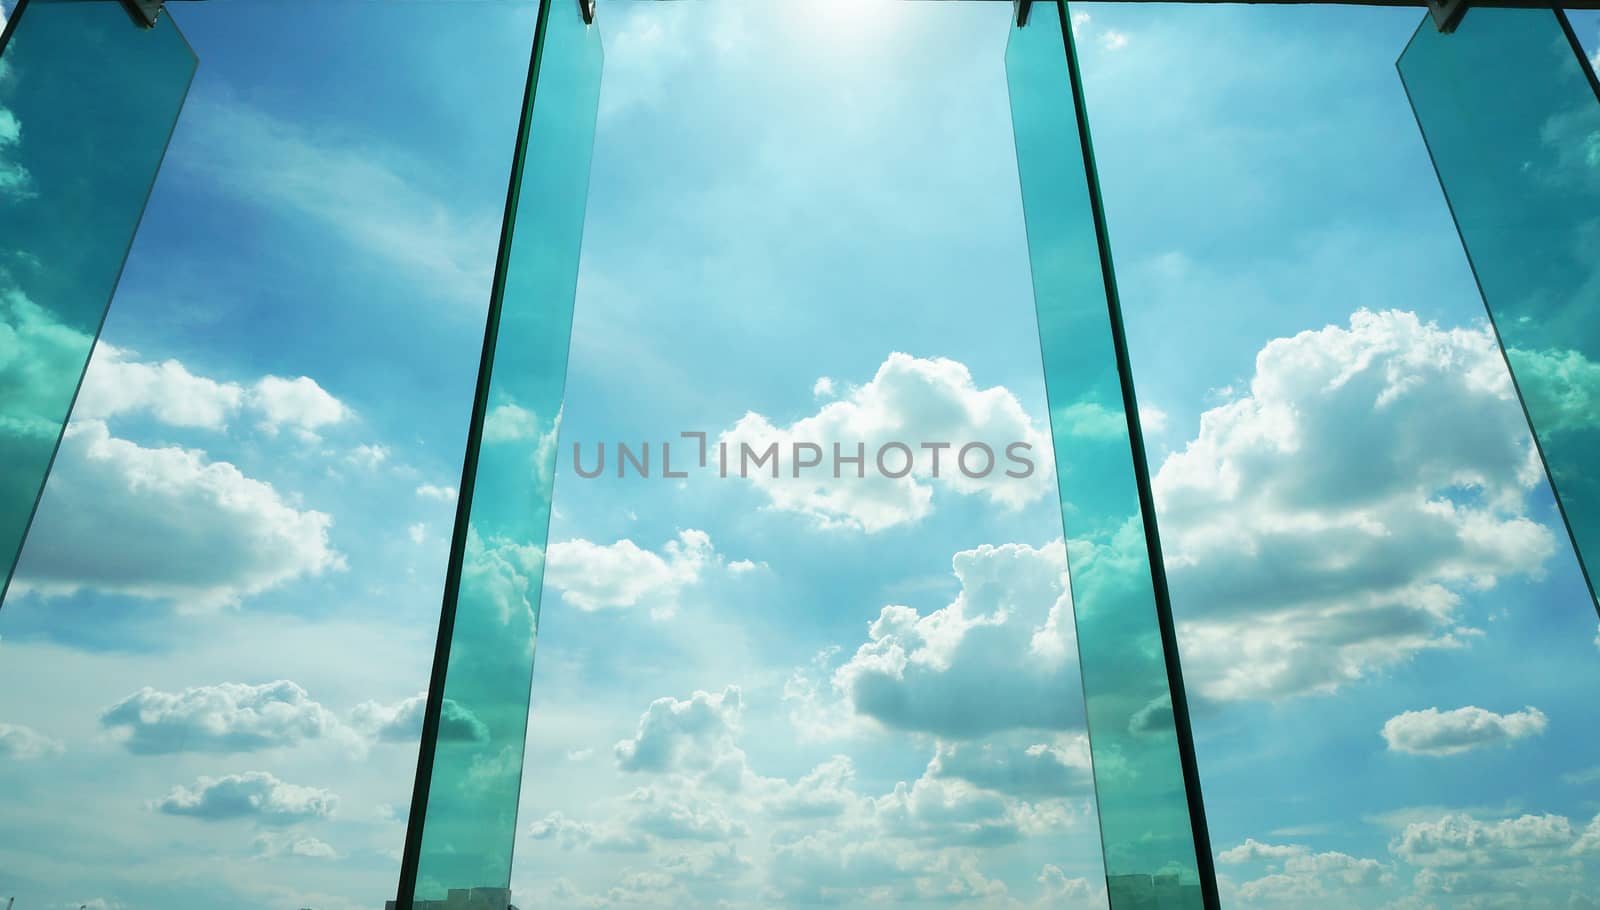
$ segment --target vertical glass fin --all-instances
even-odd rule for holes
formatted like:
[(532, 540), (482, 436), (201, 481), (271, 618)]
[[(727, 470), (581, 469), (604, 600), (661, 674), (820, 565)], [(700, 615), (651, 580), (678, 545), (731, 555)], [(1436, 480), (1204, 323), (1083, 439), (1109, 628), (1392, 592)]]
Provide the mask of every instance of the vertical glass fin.
[(36, 1), (12, 11), (11, 35), (0, 55), (0, 558), (4, 564), (3, 599), (68, 416), (198, 61), (169, 15), (147, 30), (136, 25), (118, 0), (59, 3)]
[(1053, 438), (1111, 910), (1216, 907), (1216, 894), (1151, 498), (1119, 311), (1065, 5), (1035, 2), (1027, 25), (1012, 30), (1005, 59)]
[(543, 0), (540, 9), (469, 438), (433, 676), (397, 904), (406, 907), (449, 899), (451, 907), (507, 907), (547, 533), (602, 66), (601, 35), (583, 21), (578, 2)]
[(1426, 18), (1396, 63), (1542, 457), (1592, 596), (1595, 569), (1600, 567), (1600, 407), (1600, 213), (1600, 90), (1561, 11), (1472, 7), (1452, 34), (1442, 34)]

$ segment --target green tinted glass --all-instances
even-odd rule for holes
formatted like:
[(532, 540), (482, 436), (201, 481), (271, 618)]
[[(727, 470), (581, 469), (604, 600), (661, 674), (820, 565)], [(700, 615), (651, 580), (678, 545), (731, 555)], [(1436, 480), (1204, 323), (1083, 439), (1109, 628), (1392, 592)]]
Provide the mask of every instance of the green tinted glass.
[[(415, 906), (450, 898), (450, 906), (507, 906), (555, 459), (601, 75), (602, 53), (599, 32), (582, 21), (579, 4), (544, 0), (536, 33), (527, 102), (517, 153), (484, 352), (441, 626), (441, 652), (449, 655), (444, 680), (435, 676), (418, 773), (428, 782), (425, 816), (413, 812), (404, 876), (415, 873)], [(402, 881), (400, 899), (406, 900), (408, 882)]]
[(12, 34), (0, 57), (0, 554), (7, 586), (59, 439), (198, 61), (168, 16), (151, 29), (139, 28), (117, 0), (35, 1), (17, 12)]
[(1600, 236), (1600, 94), (1561, 13), (1549, 10), (1472, 8), (1453, 34), (1441, 34), (1425, 19), (1397, 64), (1544, 459), (1576, 551), (1590, 581), (1600, 555), (1600, 473), (1593, 456), (1600, 447)]
[(1097, 226), (1097, 194), (1074, 101), (1080, 96), (1061, 4), (1037, 3), (1026, 27), (1013, 29), (1006, 56), (1017, 155), (1056, 460), (1110, 901), (1113, 910), (1150, 907), (1201, 908), (1214, 888), (1206, 839), (1191, 778), (1187, 785), (1179, 739), (1192, 756), (1168, 615), (1158, 553), (1138, 423), (1127, 416), (1135, 409), (1103, 230)]

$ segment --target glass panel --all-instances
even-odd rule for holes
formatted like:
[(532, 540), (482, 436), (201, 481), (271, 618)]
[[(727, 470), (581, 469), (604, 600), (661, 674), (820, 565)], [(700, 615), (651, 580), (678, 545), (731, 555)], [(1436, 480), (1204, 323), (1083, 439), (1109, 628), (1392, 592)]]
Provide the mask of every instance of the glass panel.
[(1593, 574), (1600, 559), (1600, 472), (1593, 461), (1600, 439), (1600, 271), (1595, 253), (1600, 247), (1600, 91), (1562, 14), (1548, 10), (1472, 9), (1453, 34), (1441, 34), (1425, 20), (1398, 61), (1398, 67), (1534, 434), (1593, 597)]
[(4, 561), (3, 599), (66, 420), (198, 61), (169, 16), (149, 30), (136, 27), (118, 0), (86, 0), (82, 2), (34, 2), (22, 10), (0, 60), (0, 560)]
[(522, 2), (373, 3), (368, 0), (173, 2), (166, 7), (201, 60), (142, 219), (0, 616), (0, 908), (79, 907), (377, 910), (396, 895), (449, 545), (539, 4)]
[(578, 3), (544, 1), (536, 34), (524, 122), (517, 152), (485, 347), (441, 624), (441, 643), (449, 649), (445, 677), (433, 679), (419, 765), (419, 792), (426, 792), (425, 816), (414, 810), (406, 850), (418, 857), (403, 868), (399, 902), (406, 903), (413, 873), (415, 906), (447, 899), (455, 906), (505, 907), (510, 899), (510, 875), (556, 453), (603, 58), (599, 31), (583, 23)]
[(1056, 462), (1111, 908), (1206, 906), (1203, 890), (1215, 895), (1204, 825), (1192, 774), (1186, 776), (1182, 751), (1192, 754), (1165, 593), (1154, 529), (1138, 421), (1129, 417), (1135, 407), (1104, 236), (1097, 229), (1096, 190), (1073, 102), (1079, 91), (1061, 5), (1038, 3), (1026, 27), (1014, 30), (1005, 56)]
[(1009, 3), (787, 2), (769, 3), (607, 3), (600, 12), (608, 47), (556, 482), (514, 880), (517, 906), (879, 910), (896, 906), (1104, 908), (1103, 883), (1047, 417), (1002, 58), (1011, 23)]

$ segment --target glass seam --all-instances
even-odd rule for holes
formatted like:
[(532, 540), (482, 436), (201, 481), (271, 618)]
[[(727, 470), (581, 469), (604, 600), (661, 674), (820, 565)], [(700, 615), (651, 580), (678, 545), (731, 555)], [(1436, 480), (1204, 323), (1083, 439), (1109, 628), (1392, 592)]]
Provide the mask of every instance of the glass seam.
[(513, 241), (540, 66), (544, 50), (551, 0), (540, 0), (508, 189), (479, 370), (465, 452), (437, 636), (419, 744), (419, 751), (396, 898), (398, 910), (409, 910), (415, 903), (416, 877), (420, 863), (423, 831), (428, 807), (446, 681), (470, 523), (473, 496)]
[(1155, 607), (1174, 718), (1176, 736), (1202, 896), (1206, 910), (1221, 910), (1204, 807), (1168, 587), (1161, 551), (1154, 504), (1115, 276), (1106, 218), (1094, 158), (1087, 109), (1066, 0), (1057, 0), (1090, 206), (1093, 221), (1122, 396), (1154, 594)]
[[(1504, 340), (1484, 289), (1478, 268), (1464, 234), (1454, 201), (1446, 186), (1433, 146), (1421, 124), (1421, 115), (1412, 92), (1404, 77), (1400, 63), (1432, 18), (1425, 15), (1395, 63), (1395, 68), (1426, 151), (1470, 271), (1498, 350), (1504, 363), (1546, 481), (1549, 487), (1570, 546), (1593, 605), (1600, 615), (1600, 600), (1588, 567), (1581, 554), (1566, 507), (1558, 490), (1544, 448), (1527, 405), (1527, 401), (1507, 353)], [(1568, 20), (1560, 9), (1551, 7), (1552, 11), (1565, 32), (1600, 102), (1600, 87), (1586, 61)]]

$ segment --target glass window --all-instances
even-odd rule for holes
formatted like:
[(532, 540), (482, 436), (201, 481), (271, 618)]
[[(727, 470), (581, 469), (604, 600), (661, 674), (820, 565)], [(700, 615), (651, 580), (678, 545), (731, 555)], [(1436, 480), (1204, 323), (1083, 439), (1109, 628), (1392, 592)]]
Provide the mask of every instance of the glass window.
[(1092, 162), (1074, 105), (1079, 90), (1077, 71), (1069, 66), (1062, 6), (1040, 3), (1027, 26), (1013, 31), (1007, 52), (1008, 80), (1051, 421), (1087, 710), (1110, 903), (1113, 910), (1151, 906), (1204, 907), (1201, 878), (1211, 879), (1199, 801), (1185, 775), (1179, 736), (1192, 751), (1181, 684), (1172, 687), (1167, 654), (1172, 632), (1159, 556), (1152, 557), (1149, 486), (1138, 419), (1129, 420), (1131, 386), (1117, 298)]
[(1010, 4), (1006, 3), (604, 4), (597, 19), (607, 46), (534, 680), (513, 899), (520, 906), (762, 907), (931, 905), (1105, 907), (1080, 685), (1004, 66)]
[(1085, 7), (1075, 25), (1151, 470), (1222, 902), (1225, 907), (1581, 907), (1600, 891), (1585, 862), (1597, 801), (1592, 684), (1600, 670), (1594, 613), (1506, 372), (1394, 63), (1424, 16), (1416, 10), (1218, 6), (1161, 9), (1132, 4)]
[[(1600, 176), (1600, 89), (1562, 15), (1548, 10), (1486, 10), (1447, 35), (1421, 27), (1398, 62), (1399, 69), (1529, 421), (1580, 563), (1600, 556), (1600, 478), (1590, 458), (1600, 438), (1600, 415), (1590, 403), (1600, 394), (1600, 328), (1592, 316), (1600, 299), (1600, 273), (1594, 268), (1592, 250), (1600, 235)], [(1467, 85), (1482, 81), (1483, 89), (1473, 92)]]
[[(0, 619), (0, 907), (93, 907), (379, 908), (394, 898), (462, 463), (536, 10), (523, 3), (228, 2), (170, 4), (161, 21), (180, 27), (201, 58)], [(87, 16), (97, 6), (118, 35), (144, 36), (119, 2), (32, 3), (23, 15)], [(110, 69), (127, 112), (157, 103), (162, 82)], [(108, 152), (80, 175), (127, 175), (124, 159)], [(51, 128), (17, 112), (22, 147)], [(5, 90), (28, 88), (20, 62)]]
[(196, 66), (196, 58), (170, 19), (149, 30), (133, 28), (121, 4), (107, 0), (75, 3), (40, 3), (15, 23), (0, 59), (0, 594), (3, 598), (70, 409)]

